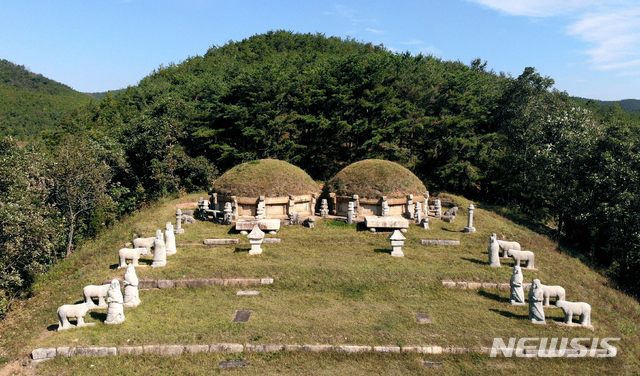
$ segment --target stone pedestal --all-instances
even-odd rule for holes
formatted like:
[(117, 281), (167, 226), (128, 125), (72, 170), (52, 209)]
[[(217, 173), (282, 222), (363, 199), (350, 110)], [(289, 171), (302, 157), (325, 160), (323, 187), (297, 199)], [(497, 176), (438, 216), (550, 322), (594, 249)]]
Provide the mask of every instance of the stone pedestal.
[(182, 213), (181, 209), (177, 209), (176, 214), (176, 227), (174, 230), (174, 231), (176, 234), (180, 234), (184, 233), (184, 228), (183, 230), (181, 226), (182, 218)]
[(401, 248), (404, 244), (404, 241), (407, 239), (402, 234), (400, 230), (394, 230), (394, 231), (388, 238), (391, 242), (392, 249), (391, 256), (396, 257), (404, 257), (404, 254)]
[(251, 249), (249, 252), (250, 255), (261, 254), (262, 252), (261, 245), (264, 239), (265, 233), (260, 229), (258, 225), (254, 225), (253, 229), (247, 236), (251, 245)]

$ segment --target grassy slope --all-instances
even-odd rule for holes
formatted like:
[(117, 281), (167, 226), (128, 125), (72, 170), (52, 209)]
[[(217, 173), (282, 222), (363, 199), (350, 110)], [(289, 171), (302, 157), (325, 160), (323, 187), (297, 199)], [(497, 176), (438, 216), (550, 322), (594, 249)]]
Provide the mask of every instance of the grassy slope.
[[(199, 243), (203, 238), (232, 237), (243, 239), (239, 246), (181, 246), (164, 269), (138, 268), (140, 279), (171, 279), (207, 277), (275, 277), (275, 284), (261, 287), (259, 297), (237, 297), (235, 287), (141, 291), (142, 305), (124, 310), (128, 321), (118, 326), (97, 325), (63, 332), (55, 332), (56, 307), (81, 300), (82, 287), (125, 273), (114, 269), (118, 250), (136, 233), (148, 237), (174, 217), (176, 200), (140, 213), (79, 250), (70, 260), (56, 267), (37, 285), (34, 297), (10, 315), (0, 328), (4, 356), (10, 360), (40, 346), (101, 346), (165, 344), (205, 344), (225, 342), (268, 344), (322, 344), (490, 346), (494, 337), (621, 337), (616, 359), (493, 359), (483, 355), (447, 356), (362, 354), (357, 355), (290, 353), (238, 355), (251, 363), (242, 373), (259, 374), (293, 373), (326, 374), (349, 373), (420, 374), (426, 372), (420, 360), (445, 361), (441, 374), (528, 374), (533, 367), (543, 373), (625, 374), (639, 371), (640, 304), (608, 286), (608, 281), (573, 258), (558, 252), (555, 243), (478, 206), (474, 223), (479, 232), (470, 235), (461, 233), (466, 217), (466, 211), (452, 224), (432, 220), (430, 232), (411, 227), (402, 259), (390, 258), (387, 234), (359, 231), (353, 226), (341, 227), (328, 220), (319, 221), (315, 229), (283, 227), (278, 235), (284, 243), (263, 245), (264, 254), (250, 257), (244, 250), (250, 248), (243, 236), (229, 233), (230, 228), (202, 222), (186, 227), (186, 234), (177, 236), (178, 243)], [(513, 307), (506, 302), (509, 291), (452, 290), (441, 287), (441, 279), (487, 282), (509, 282), (511, 267), (491, 268), (486, 265), (488, 238), (492, 231), (522, 243), (523, 249), (535, 251), (537, 272), (524, 271), (526, 282), (539, 277), (543, 283), (564, 285), (569, 301), (588, 301), (592, 306), (595, 331), (554, 325), (536, 326), (527, 321), (527, 307)], [(202, 354), (168, 359), (147, 356), (119, 359), (59, 359), (45, 362), (37, 371), (41, 374), (83, 374), (103, 371), (118, 374), (200, 374), (212, 372), (220, 361), (231, 357), (224, 354)], [(425, 247), (417, 244), (421, 238), (462, 240), (460, 247)], [(230, 324), (235, 309), (255, 310), (249, 324)], [(435, 322), (430, 325), (415, 324), (413, 312), (428, 312)], [(547, 321), (559, 321), (563, 317), (560, 309), (546, 309)], [(107, 310), (97, 310), (87, 317), (89, 322), (103, 321)], [(465, 209), (470, 202), (456, 196), (456, 204)], [(181, 200), (197, 200), (197, 194)]]

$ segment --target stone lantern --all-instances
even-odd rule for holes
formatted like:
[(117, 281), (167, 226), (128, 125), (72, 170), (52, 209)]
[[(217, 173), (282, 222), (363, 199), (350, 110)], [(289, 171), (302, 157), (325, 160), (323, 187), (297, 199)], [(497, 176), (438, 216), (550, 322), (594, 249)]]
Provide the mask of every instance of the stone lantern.
[(402, 231), (395, 229), (392, 234), (388, 236), (388, 238), (391, 242), (392, 249), (391, 256), (398, 257), (404, 257), (404, 254), (401, 248), (404, 244), (406, 237), (400, 232)]
[(264, 239), (265, 233), (260, 229), (258, 225), (255, 225), (253, 229), (247, 236), (251, 245), (251, 249), (249, 252), (250, 255), (261, 254), (262, 252), (261, 245)]

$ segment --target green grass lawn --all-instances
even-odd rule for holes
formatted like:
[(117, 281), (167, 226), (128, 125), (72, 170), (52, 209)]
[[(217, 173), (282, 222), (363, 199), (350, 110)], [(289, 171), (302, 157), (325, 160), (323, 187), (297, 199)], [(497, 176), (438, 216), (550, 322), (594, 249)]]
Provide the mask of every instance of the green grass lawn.
[[(81, 301), (83, 286), (124, 275), (124, 269), (116, 270), (117, 252), (136, 234), (147, 238), (175, 218), (176, 205), (197, 200), (198, 194), (177, 200), (164, 202), (131, 217), (82, 248), (68, 260), (52, 269), (37, 285), (32, 298), (7, 317), (0, 328), (4, 360), (12, 360), (38, 347), (74, 346), (133, 346), (161, 344), (209, 344), (226, 342), (260, 344), (329, 344), (334, 345), (491, 347), (494, 338), (525, 337), (619, 337), (617, 358), (548, 359), (492, 358), (483, 354), (462, 355), (293, 353), (251, 354), (203, 354), (169, 358), (150, 356), (118, 358), (71, 358), (46, 361), (35, 370), (39, 374), (94, 374), (102, 371), (114, 374), (205, 374), (217, 371), (248, 374), (424, 374), (529, 374), (535, 369), (546, 374), (633, 374), (639, 372), (640, 308), (638, 302), (612, 288), (609, 281), (577, 260), (558, 250), (558, 244), (476, 204), (474, 223), (477, 233), (463, 234), (469, 201), (452, 195), (461, 210), (454, 224), (432, 219), (429, 231), (413, 225), (405, 235), (404, 258), (390, 257), (389, 233), (373, 233), (329, 219), (317, 221), (314, 229), (284, 225), (275, 237), (283, 239), (281, 244), (263, 244), (262, 255), (249, 256), (247, 238), (233, 232), (231, 227), (202, 222), (185, 226), (185, 234), (175, 236), (178, 244), (201, 244), (204, 238), (239, 238), (241, 244), (224, 246), (178, 245), (178, 254), (169, 257), (166, 268), (136, 268), (139, 279), (250, 278), (274, 277), (274, 284), (255, 287), (220, 286), (139, 291), (142, 304), (135, 308), (125, 308), (126, 322), (116, 326), (102, 325), (107, 310), (94, 310), (85, 318), (95, 326), (56, 332), (56, 307)], [(546, 285), (559, 284), (566, 289), (568, 301), (587, 301), (592, 307), (592, 322), (596, 331), (558, 326), (551, 321), (561, 321), (564, 316), (561, 309), (546, 309), (548, 326), (533, 325), (527, 320), (528, 308), (508, 304), (509, 291), (444, 289), (441, 280), (509, 283), (513, 261), (498, 269), (487, 266), (490, 233), (520, 242), (523, 249), (535, 252), (537, 272), (523, 269), (526, 283), (537, 277)], [(247, 369), (218, 370), (217, 363), (230, 357), (249, 361)], [(460, 239), (461, 246), (422, 246), (419, 239)], [(249, 323), (230, 323), (235, 310), (254, 310)], [(433, 324), (416, 324), (415, 312), (430, 314)], [(444, 366), (435, 370), (422, 366), (422, 360), (442, 361)], [(259, 296), (235, 296), (240, 289), (261, 290)]]

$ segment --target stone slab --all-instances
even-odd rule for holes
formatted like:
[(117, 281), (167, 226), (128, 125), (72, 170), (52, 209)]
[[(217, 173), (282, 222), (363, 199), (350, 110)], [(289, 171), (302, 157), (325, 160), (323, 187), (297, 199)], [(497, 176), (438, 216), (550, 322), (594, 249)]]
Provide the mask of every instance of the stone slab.
[(140, 280), (138, 286), (139, 290), (145, 290), (154, 289), (158, 288), (156, 280)]
[(206, 245), (222, 245), (239, 244), (239, 239), (204, 239), (203, 243)]
[(482, 284), (480, 283), (474, 282), (470, 282), (467, 284), (467, 288), (470, 289), (478, 289), (482, 287)]
[(144, 354), (149, 354), (163, 356), (178, 356), (183, 354), (184, 350), (184, 346), (178, 345), (169, 345), (155, 346), (144, 346), (143, 351)]
[(467, 289), (468, 285), (467, 282), (457, 282), (456, 284), (456, 288), (463, 289)]
[(263, 240), (263, 244), (275, 244), (280, 243), (282, 242), (281, 238), (264, 238)]
[(172, 280), (158, 280), (157, 282), (157, 286), (159, 289), (174, 288), (175, 286), (175, 282)]
[(456, 240), (448, 240), (428, 239), (421, 239), (421, 244), (426, 246), (433, 245), (457, 246), (460, 245), (460, 241)]
[(274, 283), (274, 279), (272, 278), (263, 278), (260, 280), (260, 284), (272, 284)]
[(427, 367), (442, 367), (443, 365), (443, 363), (439, 362), (423, 361), (423, 365)]
[(257, 224), (261, 231), (278, 231), (280, 228), (280, 219), (243, 219), (237, 221), (235, 227), (235, 231), (251, 231)]
[(367, 228), (373, 228), (396, 229), (409, 229), (409, 223), (407, 219), (400, 217), (389, 217), (369, 216), (365, 216), (365, 224)]
[(246, 351), (257, 352), (275, 352), (280, 351), (284, 349), (284, 345), (259, 345), (245, 344), (245, 347)]
[(33, 360), (41, 360), (55, 358), (57, 354), (57, 352), (56, 348), (49, 347), (47, 348), (40, 348), (33, 350), (31, 355)]
[(197, 353), (205, 353), (209, 352), (210, 347), (207, 345), (186, 345), (188, 346), (184, 346), (184, 353), (194, 354)]
[(331, 345), (303, 345), (303, 350), (308, 351), (315, 352), (319, 352), (332, 351), (334, 347)]
[(236, 293), (237, 296), (252, 296), (259, 295), (260, 293), (260, 291), (243, 291), (241, 290)]
[(429, 315), (425, 313), (414, 313), (414, 316), (418, 324), (425, 324), (432, 323), (432, 319), (431, 319), (430, 315)]
[(118, 355), (123, 356), (127, 355), (131, 355), (138, 356), (143, 354), (143, 347), (141, 346), (136, 346), (134, 347), (118, 347), (117, 349)]
[(288, 351), (297, 351), (302, 350), (302, 346), (300, 345), (285, 345), (285, 350)]
[(113, 356), (117, 355), (117, 347), (77, 347), (70, 350), (70, 356), (81, 357), (107, 356)]
[(390, 353), (400, 353), (401, 349), (400, 347), (396, 346), (376, 346), (372, 349), (377, 352)]
[(214, 344), (210, 345), (210, 352), (236, 353), (244, 352), (244, 348), (242, 344), (226, 343), (222, 343), (220, 344)]
[(482, 283), (482, 287), (488, 289), (496, 289), (498, 288), (498, 284), (496, 283)]
[(345, 345), (341, 345), (339, 346), (335, 346), (335, 350), (340, 352), (351, 353), (359, 353), (368, 352), (372, 350), (372, 346), (363, 346)]
[(236, 310), (235, 313), (234, 317), (231, 322), (248, 322), (250, 318), (253, 311), (249, 310)]
[(242, 367), (246, 367), (248, 363), (247, 361), (243, 360), (226, 360), (220, 362), (219, 365), (220, 368), (229, 368)]
[(446, 287), (451, 288), (455, 288), (456, 286), (456, 282), (452, 281), (442, 281), (443, 286)]

